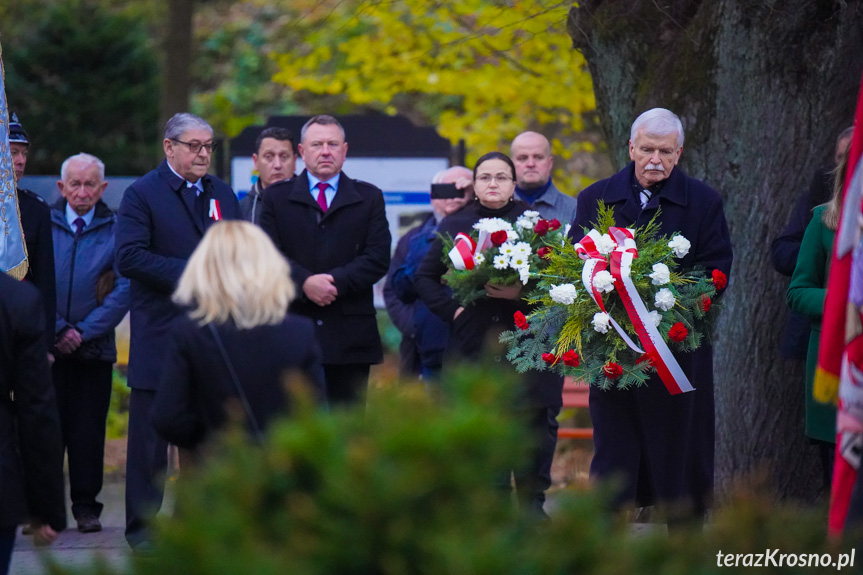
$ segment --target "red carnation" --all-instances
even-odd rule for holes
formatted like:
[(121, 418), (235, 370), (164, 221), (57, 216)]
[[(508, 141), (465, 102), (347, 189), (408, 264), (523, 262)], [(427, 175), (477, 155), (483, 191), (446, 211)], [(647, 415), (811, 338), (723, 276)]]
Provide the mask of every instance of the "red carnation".
[(555, 218), (556, 219), (553, 219), (548, 222), (550, 230), (554, 231), (560, 228), (561, 226), (561, 222)]
[(543, 236), (548, 233), (550, 228), (548, 220), (540, 219), (536, 224), (534, 228), (534, 232), (539, 236)]
[(492, 233), (491, 238), (492, 243), (496, 246), (500, 246), (508, 240), (508, 233), (504, 230), (500, 230)]
[(550, 353), (543, 353), (541, 357), (548, 365), (552, 365), (556, 363), (558, 360), (556, 356), (554, 354)]
[(682, 322), (676, 322), (669, 330), (668, 335), (671, 340), (677, 342), (681, 342), (687, 337), (688, 333), (687, 329)]
[(529, 325), (525, 316), (521, 311), (516, 311), (514, 314), (515, 325), (522, 330), (529, 330)]
[(573, 350), (569, 350), (563, 354), (562, 358), (566, 366), (572, 367), (576, 367), (580, 365), (580, 360), (578, 354)]
[(727, 284), (727, 276), (721, 271), (715, 268), (712, 273), (712, 279), (715, 286), (717, 290), (721, 290), (725, 288)]
[(546, 259), (553, 253), (553, 249), (549, 246), (543, 246), (537, 250), (537, 254), (540, 258), (545, 259)]
[(711, 299), (707, 295), (703, 295), (699, 303), (699, 306), (703, 312), (707, 313), (710, 310), (712, 303)]
[(623, 368), (619, 364), (610, 362), (603, 366), (603, 371), (606, 376), (610, 379), (616, 379), (620, 377), (623, 373)]
[(649, 363), (650, 367), (654, 367), (656, 364), (656, 357), (654, 353), (646, 352), (637, 359), (636, 363), (639, 364), (645, 362)]

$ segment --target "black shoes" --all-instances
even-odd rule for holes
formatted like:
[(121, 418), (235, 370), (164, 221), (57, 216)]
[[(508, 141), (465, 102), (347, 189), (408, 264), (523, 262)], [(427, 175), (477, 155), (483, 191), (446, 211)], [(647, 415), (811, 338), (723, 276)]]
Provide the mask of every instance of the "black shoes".
[(77, 528), (80, 533), (90, 533), (102, 531), (102, 526), (98, 518), (93, 515), (82, 515), (76, 519), (77, 521)]

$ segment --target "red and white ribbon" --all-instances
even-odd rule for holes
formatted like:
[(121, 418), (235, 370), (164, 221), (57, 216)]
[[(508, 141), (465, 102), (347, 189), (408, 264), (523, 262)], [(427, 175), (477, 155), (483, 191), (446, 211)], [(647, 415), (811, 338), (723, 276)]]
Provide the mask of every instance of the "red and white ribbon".
[[(615, 280), (615, 287), (619, 293), (630, 320), (642, 345), (652, 357), (658, 374), (669, 392), (673, 395), (695, 390), (691, 384), (662, 337), (649, 315), (649, 311), (639, 295), (631, 277), (631, 261), (638, 256), (634, 236), (634, 230), (626, 228), (609, 227), (609, 234), (615, 242), (615, 247), (610, 256), (611, 266), (610, 272)], [(601, 310), (605, 312), (600, 293), (593, 287), (593, 279), (598, 272), (607, 269), (608, 265), (603, 255), (597, 250), (596, 245), (601, 236), (595, 228), (575, 246), (576, 251), (585, 262), (582, 277), (583, 284)], [(645, 353), (637, 347), (617, 323), (609, 317), (615, 329), (629, 347), (638, 353)]]
[(220, 221), (222, 218), (219, 204), (218, 200), (214, 199), (210, 199), (209, 212), (209, 218), (215, 221)]
[(470, 236), (464, 233), (457, 234), (454, 239), (454, 246), (451, 250), (448, 255), (456, 270), (473, 270), (476, 264), (475, 256), (491, 246), (491, 234), (481, 230), (478, 235), (478, 240), (474, 241)]

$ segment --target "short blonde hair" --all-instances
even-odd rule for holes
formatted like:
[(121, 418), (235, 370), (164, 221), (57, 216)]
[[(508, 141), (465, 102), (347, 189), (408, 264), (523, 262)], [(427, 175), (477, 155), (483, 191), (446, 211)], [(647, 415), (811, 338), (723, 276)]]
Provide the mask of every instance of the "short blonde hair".
[(192, 308), (189, 315), (203, 325), (209, 323), (225, 323), (231, 318), (239, 329), (247, 329), (266, 324), (277, 324), (285, 318), (289, 304), (295, 295), (295, 287), (290, 277), (289, 264), (265, 233), (255, 225), (244, 221), (223, 221), (215, 224), (210, 228), (190, 258), (172, 298), (175, 303)]

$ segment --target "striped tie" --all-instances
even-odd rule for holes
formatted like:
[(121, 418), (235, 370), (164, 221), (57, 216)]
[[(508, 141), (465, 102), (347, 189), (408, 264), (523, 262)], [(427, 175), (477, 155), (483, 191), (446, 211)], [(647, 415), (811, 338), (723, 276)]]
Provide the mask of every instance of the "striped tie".
[(644, 209), (649, 201), (651, 197), (652, 193), (649, 189), (643, 189), (640, 193), (640, 200), (642, 209)]

